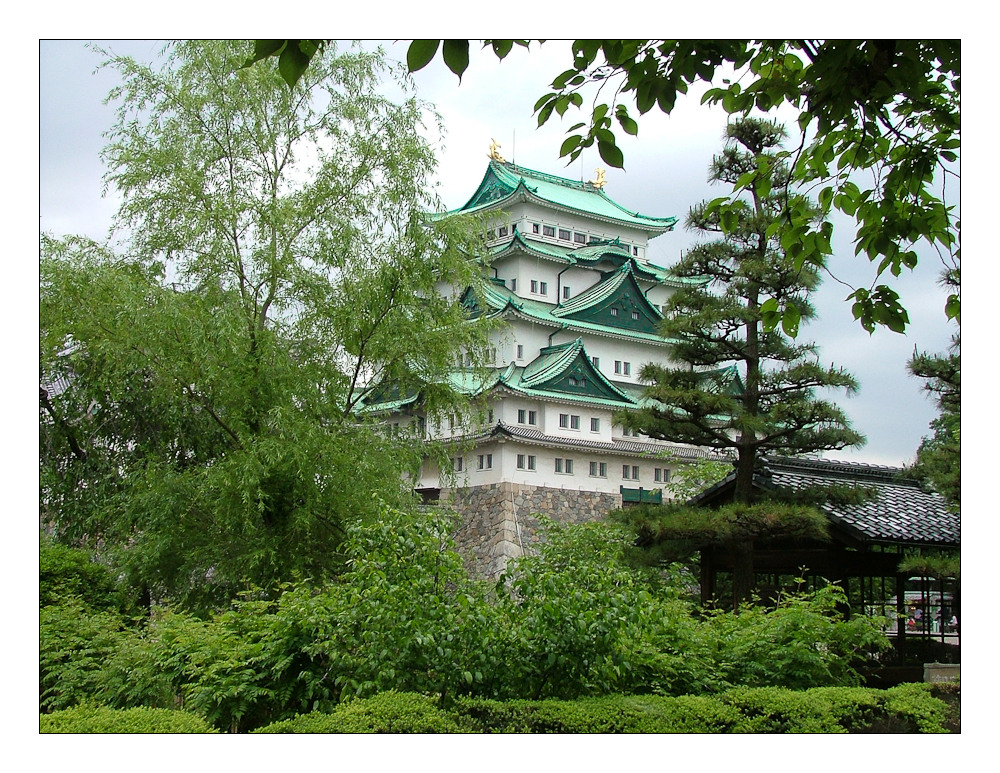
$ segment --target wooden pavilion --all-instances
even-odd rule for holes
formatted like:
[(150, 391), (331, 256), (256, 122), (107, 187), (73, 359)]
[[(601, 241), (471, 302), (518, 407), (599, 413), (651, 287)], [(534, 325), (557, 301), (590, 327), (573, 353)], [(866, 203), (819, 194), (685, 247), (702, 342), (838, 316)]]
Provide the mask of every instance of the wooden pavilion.
[[(904, 478), (900, 468), (828, 460), (770, 457), (763, 460), (755, 474), (754, 487), (764, 496), (779, 490), (799, 491), (821, 486), (858, 487), (869, 489), (862, 501), (820, 506), (828, 520), (830, 541), (770, 542), (755, 547), (752, 561), (759, 591), (785, 588), (794, 577), (837, 582), (847, 591), (851, 614), (886, 614), (893, 619), (887, 632), (895, 639), (897, 661), (923, 658), (958, 663), (959, 649), (960, 592), (957, 579), (916, 578), (899, 569), (904, 557), (919, 554), (957, 552), (960, 548), (960, 514), (938, 494), (927, 490), (916, 481)], [(721, 548), (705, 548), (701, 554), (701, 590), (704, 604), (716, 598), (721, 576), (733, 572), (734, 556)], [(736, 472), (694, 498), (691, 504), (712, 507), (732, 501)]]

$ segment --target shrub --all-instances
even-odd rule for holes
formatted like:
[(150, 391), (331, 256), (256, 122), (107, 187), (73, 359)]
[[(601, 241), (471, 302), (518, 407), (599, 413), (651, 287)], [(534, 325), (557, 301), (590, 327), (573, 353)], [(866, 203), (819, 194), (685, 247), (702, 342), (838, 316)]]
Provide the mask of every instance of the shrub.
[(124, 634), (123, 620), (118, 613), (111, 611), (93, 611), (77, 598), (70, 598), (64, 603), (42, 607), (40, 614), (39, 645), (40, 711), (64, 709), (97, 697), (101, 689), (104, 666), (118, 648)]
[(181, 733), (185, 734), (218, 732), (202, 718), (187, 712), (166, 709), (148, 708), (136, 708), (120, 710), (102, 706), (82, 705), (40, 716), (40, 733), (131, 733), (144, 734)]
[(948, 704), (934, 696), (935, 686), (927, 683), (907, 683), (885, 690), (885, 704), (887, 712), (912, 722), (920, 733), (948, 733), (948, 724), (952, 719)]
[(889, 642), (882, 631), (880, 619), (858, 616), (846, 621), (837, 608), (847, 602), (843, 589), (829, 584), (812, 593), (788, 593), (773, 610), (755, 605), (746, 605), (738, 612), (715, 611), (706, 620), (712, 651), (706, 655), (716, 663), (723, 680), (731, 685), (755, 687), (773, 686), (799, 690), (822, 686), (851, 686), (860, 684), (861, 679), (856, 668), (873, 650), (888, 648)]
[(369, 698), (353, 700), (339, 706), (329, 713), (314, 712), (268, 725), (252, 732), (258, 733), (464, 733), (463, 726), (453, 716), (439, 708), (437, 699), (413, 693), (402, 693), (388, 691)]
[(87, 550), (59, 545), (43, 534), (40, 539), (39, 562), (39, 601), (41, 607), (63, 603), (72, 597), (79, 598), (85, 604), (95, 609), (114, 609), (120, 607), (120, 600), (113, 574), (108, 567), (93, 560)]
[(518, 700), (502, 702), (482, 699), (463, 698), (456, 701), (454, 711), (462, 713), (475, 723), (482, 733), (727, 733), (740, 722), (739, 712), (710, 697), (624, 696), (619, 695), (588, 698), (571, 701), (552, 699), (537, 701)]

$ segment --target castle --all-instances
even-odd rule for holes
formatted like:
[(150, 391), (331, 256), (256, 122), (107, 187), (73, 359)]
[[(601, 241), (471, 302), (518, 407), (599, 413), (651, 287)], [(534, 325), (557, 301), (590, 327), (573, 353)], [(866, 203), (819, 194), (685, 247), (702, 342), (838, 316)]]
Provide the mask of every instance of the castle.
[(499, 318), (504, 322), (491, 339), (493, 358), (487, 371), (458, 368), (453, 375), (453, 385), (488, 405), (480, 421), (464, 423), (457, 417), (437, 423), (427, 421), (418, 395), (370, 401), (367, 409), (388, 412), (394, 422), (417, 423), (427, 437), (452, 439), (455, 451), (445, 476), (433, 460), (427, 460), (414, 487), (428, 499), (446, 501), (464, 517), (455, 540), (481, 573), (495, 576), (535, 537), (535, 512), (563, 521), (592, 520), (631, 502), (659, 502), (670, 497), (671, 477), (678, 465), (712, 452), (630, 434), (614, 421), (615, 411), (637, 407), (643, 399), (639, 373), (644, 362), (667, 362), (668, 343), (657, 332), (664, 304), (671, 293), (686, 282), (647, 260), (648, 241), (675, 228), (676, 217), (650, 217), (624, 208), (606, 194), (602, 169), (592, 181), (576, 181), (524, 168), (503, 160), (493, 145), (483, 180), (464, 206), (445, 214), (484, 212), (497, 224), (488, 234), (488, 283), (484, 293), (452, 288), (473, 317)]

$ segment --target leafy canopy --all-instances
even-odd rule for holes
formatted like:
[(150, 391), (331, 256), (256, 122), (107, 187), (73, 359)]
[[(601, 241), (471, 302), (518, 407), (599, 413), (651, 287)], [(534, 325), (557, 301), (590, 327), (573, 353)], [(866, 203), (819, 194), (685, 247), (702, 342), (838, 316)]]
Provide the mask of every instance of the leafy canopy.
[[(878, 266), (872, 286), (855, 288), (849, 297), (854, 315), (869, 333), (879, 324), (902, 333), (909, 319), (896, 291), (877, 280), (887, 271), (896, 276), (917, 264), (916, 244), (923, 241), (954, 266), (960, 261), (959, 230), (956, 208), (960, 138), (961, 49), (959, 40), (574, 40), (571, 45), (566, 69), (551, 80), (552, 91), (541, 95), (534, 106), (539, 126), (574, 109), (584, 112), (583, 119), (570, 127), (558, 153), (573, 162), (585, 148), (594, 147), (610, 166), (624, 168), (624, 154), (617, 142), (618, 131), (637, 136), (640, 116), (656, 108), (669, 115), (680, 97), (699, 82), (709, 85), (701, 101), (721, 105), (729, 114), (746, 117), (754, 110), (768, 113), (784, 105), (798, 111), (800, 138), (795, 149), (783, 152), (791, 171), (789, 183), (806, 184), (819, 190), (819, 204), (825, 216), (834, 208), (856, 220), (855, 249)], [(786, 245), (797, 265), (821, 266), (830, 251), (830, 232), (819, 229), (810, 214), (788, 207), (784, 212)], [(444, 64), (460, 77), (468, 65), (468, 41), (443, 41)], [(428, 65), (437, 51), (439, 41), (412, 40), (407, 57), (411, 72)], [(502, 60), (516, 43), (527, 47), (527, 40), (485, 40), (482, 44)], [(952, 319), (960, 315), (960, 293), (956, 291), (948, 296), (944, 312)], [(724, 212), (738, 203), (729, 197), (716, 205)], [(795, 315), (787, 307), (777, 313)]]
[[(482, 280), (473, 259), (481, 247), (480, 226), (462, 217), (430, 223), (424, 214), (437, 208), (430, 179), (435, 159), (423, 135), (426, 112), (410, 93), (406, 74), (389, 66), (380, 52), (338, 52), (326, 45), (292, 91), (268, 68), (242, 68), (243, 45), (219, 41), (175, 43), (160, 70), (108, 53), (106, 65), (122, 77), (109, 97), (119, 111), (104, 154), (108, 184), (123, 196), (117, 221), (125, 246), (113, 247), (78, 239), (42, 239), (40, 329), (42, 384), (40, 407), (42, 501), (53, 528), (62, 538), (100, 540), (135, 585), (203, 611), (253, 583), (267, 590), (294, 578), (324, 579), (339, 571), (346, 523), (375, 516), (373, 493), (400, 505), (408, 496), (399, 473), (416, 470), (427, 450), (415, 431), (390, 438), (376, 418), (365, 419), (358, 410), (370, 385), (389, 380), (405, 389), (441, 379), (459, 351), (485, 352), (485, 326), (466, 324), (462, 308), (436, 291), (442, 281), (466, 286)], [(431, 411), (461, 407), (458, 396), (437, 388)], [(392, 81), (403, 96), (398, 103), (383, 96)]]

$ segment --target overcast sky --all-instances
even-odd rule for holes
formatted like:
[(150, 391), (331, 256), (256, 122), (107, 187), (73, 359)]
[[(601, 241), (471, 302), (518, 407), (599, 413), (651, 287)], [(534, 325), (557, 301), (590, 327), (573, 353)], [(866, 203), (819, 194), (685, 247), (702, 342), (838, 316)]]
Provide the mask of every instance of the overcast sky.
[[(854, 320), (844, 299), (851, 290), (828, 277), (814, 301), (820, 316), (799, 334), (819, 344), (821, 361), (844, 367), (858, 379), (862, 388), (854, 397), (839, 397), (855, 428), (869, 438), (863, 449), (827, 453), (827, 457), (894, 465), (910, 463), (937, 410), (921, 390), (921, 381), (907, 375), (906, 362), (915, 350), (944, 353), (953, 329), (942, 314), (945, 294), (936, 282), (942, 266), (935, 253), (924, 249), (918, 270), (890, 282), (899, 292), (912, 320), (905, 337), (880, 328), (870, 336)], [(568, 44), (555, 40), (527, 52), (517, 47), (504, 62), (475, 50), (461, 85), (438, 59), (415, 76), (419, 97), (435, 104), (448, 134), (438, 153), (440, 194), (447, 208), (459, 207), (472, 195), (485, 170), (491, 137), (499, 141), (504, 158), (536, 170), (590, 180), (596, 167), (605, 166), (592, 148), (569, 168), (557, 155), (566, 128), (583, 119), (571, 113), (538, 129), (531, 108), (553, 77), (566, 68)], [(118, 201), (113, 194), (102, 198), (101, 134), (113, 123), (112, 109), (101, 104), (115, 80), (112, 71), (93, 72), (100, 59), (80, 41), (42, 41), (40, 45), (40, 229), (58, 235), (78, 233), (104, 239)], [(672, 116), (652, 112), (641, 118), (639, 135), (633, 139), (619, 132), (619, 143), (625, 154), (625, 170), (607, 169), (607, 195), (624, 206), (651, 216), (675, 216), (682, 222), (692, 203), (724, 194), (723, 188), (709, 186), (705, 177), (713, 154), (719, 151), (726, 118), (724, 111), (700, 106), (696, 96), (681, 97)], [(831, 271), (850, 284), (871, 284), (875, 270), (865, 259), (855, 257), (849, 222), (838, 222)], [(651, 241), (650, 259), (667, 267), (697, 239), (680, 227)], [(112, 50), (149, 61), (160, 49), (158, 42), (110, 42)], [(385, 46), (392, 57), (405, 58), (405, 42)]]

